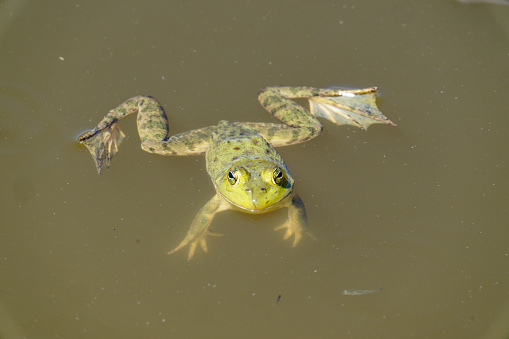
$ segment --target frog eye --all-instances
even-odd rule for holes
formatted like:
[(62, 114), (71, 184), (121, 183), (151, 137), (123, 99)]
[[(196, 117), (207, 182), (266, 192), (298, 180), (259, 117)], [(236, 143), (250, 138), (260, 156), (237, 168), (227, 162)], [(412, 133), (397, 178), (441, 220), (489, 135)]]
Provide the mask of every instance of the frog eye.
[(233, 186), (237, 184), (239, 179), (238, 170), (236, 169), (234, 169), (229, 171), (227, 176), (228, 178), (229, 183)]
[(273, 182), (278, 185), (281, 183), (284, 177), (282, 170), (278, 167), (276, 167), (273, 172)]

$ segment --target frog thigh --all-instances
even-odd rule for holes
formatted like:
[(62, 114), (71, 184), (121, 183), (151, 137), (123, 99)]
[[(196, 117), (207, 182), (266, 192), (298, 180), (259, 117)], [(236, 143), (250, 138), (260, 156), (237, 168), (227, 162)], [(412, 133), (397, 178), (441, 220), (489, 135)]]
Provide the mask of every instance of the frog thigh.
[(243, 123), (234, 123), (237, 124), (242, 124), (251, 127), (256, 131), (274, 147), (286, 146), (301, 143), (309, 140), (319, 135), (322, 131), (309, 127), (292, 127), (284, 124), (268, 123), (263, 123), (245, 122)]

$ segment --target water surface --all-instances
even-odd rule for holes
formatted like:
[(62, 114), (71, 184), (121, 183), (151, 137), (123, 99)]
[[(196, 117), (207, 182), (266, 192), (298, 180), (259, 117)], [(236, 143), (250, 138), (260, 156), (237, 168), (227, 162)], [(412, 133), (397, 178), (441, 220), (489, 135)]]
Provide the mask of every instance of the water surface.
[[(109, 1), (101, 4), (4, 0), (0, 5), (0, 172), (2, 217), (0, 223), (0, 338), (166, 338), (171, 337), (274, 338), (506, 338), (509, 334), (509, 283), (508, 174), (509, 7), (490, 4), (464, 4), (453, 1), (314, 1), (238, 1), (234, 2), (180, 1)], [(209, 254), (198, 251), (191, 263), (186, 261), (186, 250), (167, 257), (185, 234), (194, 215), (214, 193), (203, 157), (162, 157), (141, 151), (133, 117), (121, 122), (127, 136), (109, 171), (97, 176), (90, 155), (74, 141), (80, 133), (93, 127), (109, 109), (137, 94), (156, 96), (166, 109), (173, 133), (215, 124), (220, 120), (245, 121), (274, 121), (256, 101), (257, 90), (268, 85), (298, 85), (358, 88), (376, 85), (380, 88), (379, 107), (398, 127), (376, 125), (366, 132), (325, 122), (324, 134), (312, 141), (280, 150), (296, 179), (298, 193), (306, 203), (310, 224), (320, 243), (305, 239), (295, 248), (272, 228), (285, 221), (286, 211), (257, 216), (228, 211), (217, 216), (212, 227), (226, 236), (209, 240)], [(343, 295), (343, 290), (370, 290), (385, 286), (381, 292), (355, 296)]]

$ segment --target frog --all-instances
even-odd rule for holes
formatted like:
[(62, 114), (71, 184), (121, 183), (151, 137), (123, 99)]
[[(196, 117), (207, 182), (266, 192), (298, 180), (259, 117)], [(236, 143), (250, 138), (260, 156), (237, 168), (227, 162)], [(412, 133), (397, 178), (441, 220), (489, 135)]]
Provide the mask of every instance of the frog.
[[(292, 247), (297, 246), (304, 234), (316, 240), (309, 228), (305, 205), (294, 188), (295, 181), (287, 165), (275, 148), (309, 141), (322, 133), (323, 125), (317, 118), (324, 118), (337, 125), (352, 125), (365, 130), (374, 123), (396, 125), (379, 110), (376, 104), (377, 87), (358, 89), (321, 88), (301, 86), (268, 86), (258, 92), (258, 101), (271, 115), (283, 123), (267, 122), (231, 122), (223, 119), (216, 125), (201, 128), (173, 135), (169, 134), (169, 123), (164, 109), (155, 98), (145, 95), (132, 97), (108, 112), (95, 128), (79, 136), (78, 141), (84, 145), (92, 155), (98, 174), (105, 168), (109, 168), (112, 160), (125, 136), (119, 127), (119, 121), (131, 114), (137, 114), (137, 125), (142, 149), (147, 152), (167, 156), (205, 155), (207, 172), (213, 184), (216, 193), (196, 214), (184, 239), (167, 254), (173, 254), (189, 245), (187, 259), (191, 261), (199, 244), (204, 253), (208, 253), (207, 238), (222, 235), (211, 231), (211, 224), (215, 216), (222, 211), (235, 210), (251, 214), (261, 214), (288, 207), (288, 219), (274, 230), (284, 230), (284, 241), (293, 237)], [(294, 99), (308, 99), (309, 109), (297, 103)]]

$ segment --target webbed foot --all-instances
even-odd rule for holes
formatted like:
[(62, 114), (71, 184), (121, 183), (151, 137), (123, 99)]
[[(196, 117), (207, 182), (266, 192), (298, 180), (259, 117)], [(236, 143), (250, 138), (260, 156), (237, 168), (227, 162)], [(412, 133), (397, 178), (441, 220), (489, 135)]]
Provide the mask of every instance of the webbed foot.
[(286, 232), (284, 236), (283, 235), (283, 240), (287, 240), (288, 239), (294, 234), (294, 238), (293, 242), (292, 247), (296, 247), (296, 246), (299, 242), (301, 239), (303, 234), (305, 234), (309, 236), (313, 240), (318, 242), (318, 239), (311, 233), (307, 230), (304, 229), (298, 225), (292, 225), (290, 221), (288, 219), (285, 223), (279, 226), (274, 229), (276, 231), (286, 228)]
[(117, 154), (120, 143), (124, 140), (125, 136), (118, 126), (118, 123), (114, 123), (102, 130), (92, 130), (81, 135), (77, 140), (87, 147), (92, 156), (99, 175), (103, 167), (109, 168), (111, 159)]
[(208, 253), (208, 250), (206, 242), (206, 238), (210, 236), (219, 237), (223, 236), (223, 234), (214, 233), (209, 230), (206, 230), (197, 236), (193, 238), (192, 234), (188, 239), (188, 235), (176, 248), (166, 254), (172, 254), (189, 244), (188, 260), (191, 260), (194, 255), (197, 246), (199, 243), (204, 253)]
[(210, 224), (216, 213), (220, 212), (228, 208), (228, 204), (216, 194), (198, 213), (195, 217), (187, 234), (182, 242), (174, 249), (167, 254), (172, 254), (189, 244), (188, 261), (192, 258), (195, 252), (197, 246), (199, 243), (202, 249), (206, 254), (207, 250), (206, 238), (211, 236), (219, 237), (223, 235), (211, 232), (209, 228)]
[(304, 204), (298, 195), (294, 193), (289, 206), (288, 213), (288, 219), (281, 225), (275, 228), (275, 231), (282, 229), (286, 229), (286, 232), (282, 240), (287, 240), (294, 234), (294, 239), (292, 247), (295, 247), (299, 242), (303, 234), (306, 234), (312, 238), (313, 240), (318, 241), (308, 230), (308, 223)]
[(298, 243), (302, 237), (302, 228), (301, 228), (296, 225), (292, 225), (289, 220), (283, 224), (275, 228), (274, 230), (277, 231), (281, 229), (285, 229), (286, 227), (286, 232), (283, 238), (283, 240), (287, 240), (288, 239), (293, 235), (294, 235), (294, 240), (292, 246), (293, 247), (295, 247)]
[(371, 88), (350, 90), (336, 89), (328, 90), (329, 94), (309, 98), (310, 106), (310, 110), (313, 115), (317, 117), (323, 117), (338, 125), (353, 125), (362, 129), (366, 129), (372, 124), (382, 123), (396, 126), (396, 124), (389, 120), (378, 108), (376, 104), (376, 95), (377, 87), (371, 87)]

